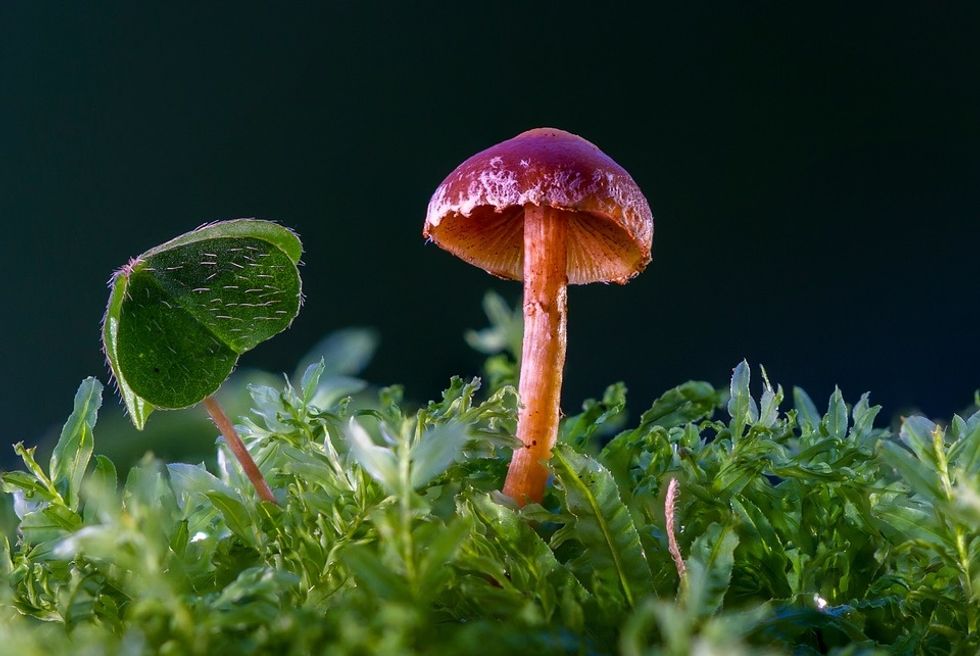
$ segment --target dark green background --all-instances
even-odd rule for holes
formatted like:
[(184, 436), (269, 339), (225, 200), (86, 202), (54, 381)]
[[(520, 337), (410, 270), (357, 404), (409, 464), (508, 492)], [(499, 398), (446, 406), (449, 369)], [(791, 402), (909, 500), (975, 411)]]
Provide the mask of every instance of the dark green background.
[(770, 2), (664, 3), (437, 3), (201, 4), (3, 2), (0, 9), (0, 202), (3, 294), (0, 441), (33, 440), (67, 415), (76, 384), (89, 373), (107, 379), (98, 341), (109, 272), (140, 251), (207, 220), (251, 216), (277, 219), (301, 232), (307, 249), (304, 272), (308, 301), (293, 329), (244, 357), (244, 364), (286, 371), (324, 332), (346, 325), (378, 326), (384, 342), (368, 377), (379, 382), (406, 382), (412, 398), (430, 398), (455, 373), (477, 373), (480, 361), (460, 339), (463, 329), (483, 325), (479, 297), (490, 286), (516, 300), (520, 287), (492, 279), (422, 241), (420, 232), (429, 194), (465, 156), (533, 126), (557, 126), (588, 137), (629, 170), (647, 194), (655, 213), (654, 261), (645, 274), (626, 287), (596, 285), (571, 290), (566, 408), (622, 378), (642, 406), (666, 387), (694, 377), (722, 384), (739, 358), (766, 365), (774, 381), (805, 386), (821, 401), (839, 383), (850, 400), (867, 389), (891, 416), (914, 405), (941, 417), (967, 406), (980, 382), (980, 232), (977, 221), (980, 204), (980, 14), (975, 3), (845, 3), (839, 7)]

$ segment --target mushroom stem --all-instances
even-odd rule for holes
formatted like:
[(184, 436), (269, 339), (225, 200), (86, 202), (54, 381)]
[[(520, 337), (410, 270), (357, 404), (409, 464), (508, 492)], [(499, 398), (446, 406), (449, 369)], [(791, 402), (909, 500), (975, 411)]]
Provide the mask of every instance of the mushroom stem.
[(273, 494), (262, 474), (231, 422), (226, 415), (218, 402), (212, 395), (204, 399), (204, 405), (214, 423), (224, 437), (226, 442), (241, 465), (246, 475), (252, 483), (261, 499), (273, 503), (277, 503)]
[(561, 210), (528, 204), (524, 209), (524, 253), (523, 268), (524, 290), (524, 335), (519, 390), (521, 405), (518, 421), (518, 438), (524, 446), (515, 450), (502, 492), (521, 505), (542, 500), (549, 471), (544, 463), (549, 459), (557, 436), (560, 397), (566, 348), (567, 288), (567, 219)]

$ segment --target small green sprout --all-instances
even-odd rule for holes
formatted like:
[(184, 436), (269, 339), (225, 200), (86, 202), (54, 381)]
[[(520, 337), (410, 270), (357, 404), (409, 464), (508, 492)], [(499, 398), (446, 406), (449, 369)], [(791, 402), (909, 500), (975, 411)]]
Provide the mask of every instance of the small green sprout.
[(115, 272), (110, 283), (111, 293), (103, 325), (104, 350), (130, 417), (137, 429), (142, 429), (153, 409), (179, 409), (202, 401), (263, 500), (274, 501), (273, 494), (213, 395), (232, 372), (240, 355), (287, 328), (299, 312), (302, 298), (298, 266), (303, 246), (295, 233), (275, 223), (248, 218), (207, 224), (143, 253)]

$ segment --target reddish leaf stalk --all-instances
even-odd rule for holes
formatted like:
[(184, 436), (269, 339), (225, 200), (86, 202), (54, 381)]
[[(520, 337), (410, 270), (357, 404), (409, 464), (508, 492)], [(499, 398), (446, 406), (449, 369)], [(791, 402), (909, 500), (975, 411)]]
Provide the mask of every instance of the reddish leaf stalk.
[(223, 436), (226, 442), (241, 465), (246, 475), (252, 483), (261, 499), (273, 503), (277, 503), (275, 498), (268, 484), (231, 422), (226, 415), (218, 402), (214, 397), (206, 397), (203, 402), (212, 420)]

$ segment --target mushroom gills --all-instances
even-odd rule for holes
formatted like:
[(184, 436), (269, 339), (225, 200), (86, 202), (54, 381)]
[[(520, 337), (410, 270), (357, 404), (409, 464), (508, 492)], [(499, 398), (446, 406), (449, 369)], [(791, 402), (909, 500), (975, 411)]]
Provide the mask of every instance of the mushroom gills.
[[(452, 214), (443, 218), (439, 225), (430, 228), (428, 236), (446, 250), (466, 261), (498, 277), (515, 280), (523, 280), (523, 237), (525, 218), (525, 207), (512, 207), (498, 212), (491, 206), (477, 206), (470, 215)], [(647, 256), (614, 222), (606, 217), (563, 210), (557, 210), (568, 224), (567, 247), (567, 275), (569, 284), (586, 284), (599, 281), (625, 283), (645, 265)]]

